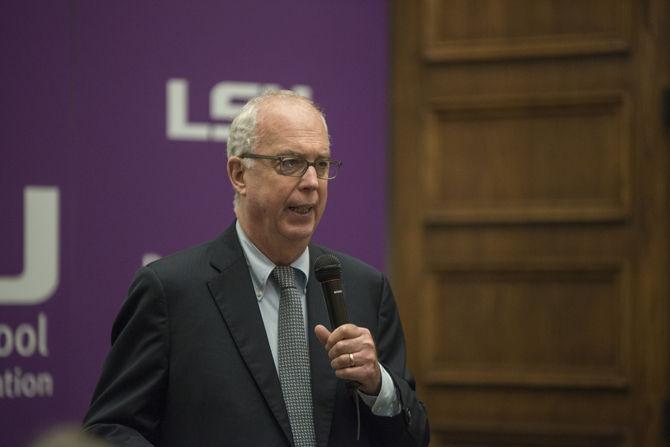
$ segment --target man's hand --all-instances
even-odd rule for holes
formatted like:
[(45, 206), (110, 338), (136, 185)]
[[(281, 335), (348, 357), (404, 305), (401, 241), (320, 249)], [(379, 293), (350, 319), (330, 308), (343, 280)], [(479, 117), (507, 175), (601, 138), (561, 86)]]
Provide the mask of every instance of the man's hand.
[(341, 379), (360, 383), (360, 391), (366, 394), (375, 396), (379, 394), (381, 386), (381, 374), (374, 341), (369, 330), (352, 324), (344, 324), (331, 332), (322, 325), (317, 325), (314, 330), (317, 337), (325, 347), (331, 362), (331, 366), (335, 371), (336, 376)]

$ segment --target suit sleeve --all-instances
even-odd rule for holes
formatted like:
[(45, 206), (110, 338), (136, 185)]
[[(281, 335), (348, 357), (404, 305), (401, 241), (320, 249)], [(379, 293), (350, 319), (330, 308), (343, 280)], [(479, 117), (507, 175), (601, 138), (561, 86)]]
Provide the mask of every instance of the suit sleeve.
[(151, 446), (159, 441), (156, 437), (160, 423), (167, 381), (169, 344), (167, 307), (162, 284), (154, 272), (148, 266), (138, 271), (130, 288), (128, 297), (114, 323), (112, 331), (112, 348), (106, 360), (88, 412), (84, 420), (84, 429), (116, 445), (132, 447)]
[(406, 352), (404, 334), (395, 302), (390, 286), (386, 277), (382, 276), (381, 303), (379, 313), (376, 341), (379, 360), (393, 380), (401, 405), (401, 411), (399, 415), (391, 417), (372, 417), (371, 422), (377, 427), (375, 431), (384, 445), (391, 446), (403, 446), (412, 447), (428, 445), (430, 434), (426, 410), (423, 403), (416, 396), (414, 378), (406, 366)]

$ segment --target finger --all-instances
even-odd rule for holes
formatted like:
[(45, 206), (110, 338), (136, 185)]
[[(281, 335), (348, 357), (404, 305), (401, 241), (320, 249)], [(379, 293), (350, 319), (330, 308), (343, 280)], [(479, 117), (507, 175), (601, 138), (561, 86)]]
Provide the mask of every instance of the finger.
[(316, 326), (315, 325), (314, 331), (317, 338), (321, 343), (325, 346), (331, 333), (326, 327), (320, 324)]
[[(369, 330), (365, 328), (355, 327), (355, 331), (348, 333), (351, 334), (354, 332), (359, 335), (354, 338), (348, 338), (339, 340), (332, 348), (328, 350), (329, 356), (332, 360), (340, 355), (352, 352), (363, 352), (367, 353), (370, 352), (374, 354), (376, 351), (374, 340)], [(329, 342), (335, 338), (333, 333), (329, 339)]]
[(342, 355), (347, 355), (350, 353), (362, 351), (365, 345), (363, 337), (358, 337), (353, 339), (347, 339), (341, 340), (334, 345), (328, 352), (329, 358), (334, 359)]
[(348, 368), (352, 368), (357, 366), (361, 366), (361, 362), (359, 358), (358, 364), (355, 355), (352, 353), (346, 353), (348, 354), (343, 354), (336, 357), (332, 359), (330, 365), (335, 370)]
[(360, 328), (355, 325), (347, 323), (336, 328), (330, 335), (326, 344), (326, 349), (329, 350), (336, 344), (340, 341), (346, 339), (354, 338), (360, 336)]
[(358, 352), (343, 353), (331, 359), (331, 367), (336, 370), (339, 369), (362, 367), (369, 365), (377, 368), (377, 358), (373, 351), (360, 351)]
[(335, 370), (335, 374), (337, 378), (341, 379), (360, 383), (359, 379), (365, 376), (365, 367), (353, 367), (351, 368), (344, 368)]

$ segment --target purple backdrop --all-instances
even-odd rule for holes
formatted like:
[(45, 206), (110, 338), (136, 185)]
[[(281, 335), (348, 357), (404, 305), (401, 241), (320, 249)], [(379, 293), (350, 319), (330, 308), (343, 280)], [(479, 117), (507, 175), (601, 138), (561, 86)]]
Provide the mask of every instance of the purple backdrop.
[(385, 1), (333, 0), (250, 1), (76, 2), (60, 1), (34, 3), (17, 1), (3, 2), (0, 17), (1, 52), (0, 85), (2, 96), (0, 192), (0, 446), (21, 446), (44, 428), (58, 422), (82, 420), (109, 345), (110, 328), (132, 276), (147, 254), (163, 255), (216, 236), (232, 222), (232, 195), (225, 171), (225, 133), (229, 118), (243, 100), (268, 83), (309, 93), (326, 111), (335, 157), (345, 161), (339, 177), (330, 184), (328, 208), (315, 241), (352, 254), (382, 269), (384, 262), (386, 223), (387, 6)]

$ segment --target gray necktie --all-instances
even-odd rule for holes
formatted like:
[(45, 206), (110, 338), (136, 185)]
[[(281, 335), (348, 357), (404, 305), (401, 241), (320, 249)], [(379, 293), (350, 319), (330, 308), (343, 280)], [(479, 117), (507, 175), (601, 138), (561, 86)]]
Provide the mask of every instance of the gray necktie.
[(295, 446), (300, 447), (312, 447), (316, 445), (314, 429), (312, 406), (311, 381), (309, 355), (306, 332), (301, 303), (301, 297), (296, 287), (293, 270), (291, 266), (277, 266), (272, 273), (272, 277), (280, 287), (279, 321), (278, 328), (278, 367), (279, 377), (284, 398), (287, 408)]

